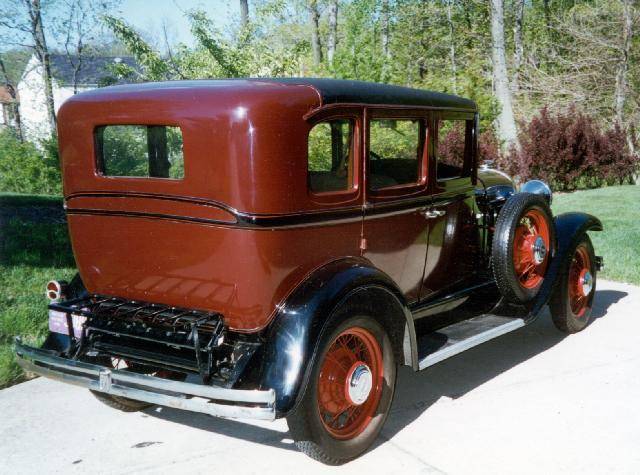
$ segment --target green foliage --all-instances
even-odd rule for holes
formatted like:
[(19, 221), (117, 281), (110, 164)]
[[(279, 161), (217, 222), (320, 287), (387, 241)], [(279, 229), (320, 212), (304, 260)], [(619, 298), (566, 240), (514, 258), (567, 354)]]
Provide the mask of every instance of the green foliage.
[(137, 60), (145, 69), (148, 78), (152, 80), (158, 80), (167, 79), (169, 75), (169, 69), (166, 63), (155, 50), (149, 46), (135, 30), (130, 27), (121, 19), (107, 15), (106, 14), (103, 18), (105, 23), (115, 35), (135, 56)]
[(8, 130), (0, 130), (0, 192), (11, 192), (45, 194), (61, 194), (61, 178), (57, 148), (57, 141), (53, 139), (42, 142), (40, 151), (33, 143), (21, 142)]
[[(4, 290), (0, 295), (0, 388), (19, 382), (25, 376), (13, 357), (12, 345), (15, 337), (20, 336), (33, 344), (40, 344), (47, 333), (47, 301), (44, 294), (44, 287), (47, 281), (54, 279), (70, 280), (75, 272), (73, 259), (66, 224), (33, 224), (13, 219), (3, 230), (3, 240), (0, 252), (0, 287)], [(15, 196), (0, 195), (3, 204), (32, 206), (40, 204), (49, 204), (55, 199), (50, 197), (25, 197), (21, 199)]]

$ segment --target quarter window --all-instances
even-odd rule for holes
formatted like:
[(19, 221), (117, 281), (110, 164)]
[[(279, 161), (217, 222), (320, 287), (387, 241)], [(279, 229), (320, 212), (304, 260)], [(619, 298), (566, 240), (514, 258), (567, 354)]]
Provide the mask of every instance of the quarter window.
[(470, 153), (471, 147), (473, 121), (469, 120), (462, 120), (442, 119), (438, 121), (438, 144), (437, 177), (438, 180), (458, 178), (465, 175), (465, 160)]
[(337, 119), (316, 124), (310, 131), (308, 141), (308, 185), (310, 190), (317, 193), (344, 191), (352, 189), (353, 185), (353, 137), (354, 121), (349, 119)]
[(102, 174), (107, 176), (126, 177), (139, 177), (180, 179), (184, 177), (183, 138), (179, 128), (170, 126), (122, 125), (109, 125), (97, 128), (95, 133), (99, 167)]
[(403, 119), (376, 119), (370, 121), (369, 130), (369, 186), (372, 190), (376, 190), (401, 185), (414, 184), (418, 183), (420, 174), (419, 170), (424, 144), (424, 128), (421, 120)]

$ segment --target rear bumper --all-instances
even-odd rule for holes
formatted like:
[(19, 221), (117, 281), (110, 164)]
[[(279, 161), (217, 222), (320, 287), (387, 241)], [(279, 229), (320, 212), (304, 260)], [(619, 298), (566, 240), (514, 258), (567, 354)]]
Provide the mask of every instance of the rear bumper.
[(18, 362), (24, 370), (46, 377), (100, 392), (178, 409), (203, 413), (226, 418), (245, 418), (267, 420), (275, 420), (275, 390), (252, 390), (230, 389), (168, 380), (161, 378), (118, 370), (61, 357), (50, 351), (26, 346), (16, 339), (15, 350)]

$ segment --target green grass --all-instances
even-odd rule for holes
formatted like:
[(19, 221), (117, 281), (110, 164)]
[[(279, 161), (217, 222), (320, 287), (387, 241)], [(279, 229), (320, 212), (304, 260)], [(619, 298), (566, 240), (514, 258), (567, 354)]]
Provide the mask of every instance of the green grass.
[(599, 275), (603, 278), (640, 285), (640, 186), (627, 185), (608, 187), (599, 189), (579, 191), (567, 194), (558, 194), (554, 196), (553, 210), (555, 214), (571, 211), (579, 211), (591, 214), (599, 218), (603, 222), (604, 230), (600, 232), (591, 232), (590, 235), (597, 255), (604, 256), (605, 269)]
[[(12, 219), (1, 231), (3, 235), (2, 246), (0, 250), (0, 324), (0, 388), (14, 384), (24, 377), (14, 358), (12, 348), (14, 337), (20, 334), (27, 341), (38, 344), (45, 338), (47, 330), (47, 301), (43, 291), (47, 281), (53, 279), (70, 279), (75, 272), (66, 226), (58, 224), (30, 224)], [(38, 200), (30, 197), (19, 201), (27, 207)], [(49, 201), (45, 196), (44, 201)]]

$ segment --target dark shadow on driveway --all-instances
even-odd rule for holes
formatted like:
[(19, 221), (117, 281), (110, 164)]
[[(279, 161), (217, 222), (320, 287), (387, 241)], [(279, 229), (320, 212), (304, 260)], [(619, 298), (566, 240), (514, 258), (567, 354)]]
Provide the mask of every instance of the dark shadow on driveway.
[[(394, 401), (378, 445), (389, 439), (420, 416), (426, 410), (443, 396), (455, 399), (460, 397), (517, 365), (547, 350), (560, 342), (567, 336), (554, 327), (548, 311), (544, 311), (538, 319), (529, 325), (474, 348), (420, 372), (413, 372), (408, 366), (399, 369)], [(296, 447), (288, 441), (289, 434), (236, 421), (219, 419), (200, 414), (190, 413), (163, 407), (160, 411), (152, 409), (144, 412), (151, 416), (240, 439), (284, 449), (292, 450)], [(593, 315), (594, 320), (607, 316), (609, 307), (625, 297), (628, 293), (612, 290), (597, 291)]]

